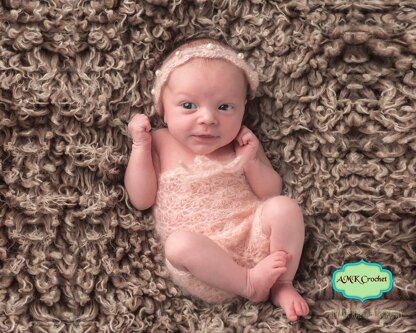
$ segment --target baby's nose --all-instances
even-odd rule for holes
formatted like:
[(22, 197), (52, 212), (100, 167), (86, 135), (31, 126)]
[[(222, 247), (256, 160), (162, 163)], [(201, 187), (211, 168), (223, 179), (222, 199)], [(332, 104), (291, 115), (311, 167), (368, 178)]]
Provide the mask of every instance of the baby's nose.
[(213, 111), (209, 109), (201, 109), (200, 112), (200, 119), (199, 117), (200, 123), (209, 124), (216, 124), (217, 122), (217, 120), (214, 111)]

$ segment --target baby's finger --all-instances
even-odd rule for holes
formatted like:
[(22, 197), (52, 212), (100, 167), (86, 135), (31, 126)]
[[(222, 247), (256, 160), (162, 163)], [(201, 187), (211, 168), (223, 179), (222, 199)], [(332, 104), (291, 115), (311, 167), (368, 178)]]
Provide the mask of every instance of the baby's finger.
[(274, 262), (274, 266), (272, 267), (285, 267), (286, 265), (286, 260), (278, 260)]
[(151, 128), (151, 125), (148, 119), (147, 122), (144, 123), (144, 129), (148, 132), (150, 132)]
[(243, 146), (244, 145), (242, 140), (242, 136), (240, 135), (238, 135), (235, 140), (238, 144), (239, 146)]
[(280, 267), (276, 268), (276, 271), (279, 271), (281, 273), (285, 273), (287, 271), (287, 267)]
[(291, 254), (287, 253), (285, 253), (281, 255), (286, 259), (284, 260), (288, 260), (292, 257)]
[(151, 125), (148, 117), (144, 115), (141, 115), (141, 117), (138, 117), (137, 122), (137, 126), (141, 129), (147, 131), (147, 132), (150, 131), (151, 127)]
[(276, 254), (279, 259), (282, 258), (286, 258), (284, 259), (289, 260), (291, 257), (292, 256), (288, 253), (284, 251), (277, 251), (278, 253)]
[(253, 141), (253, 138), (251, 133), (250, 132), (246, 132), (242, 138), (243, 145), (245, 145), (249, 143), (251, 141)]
[(142, 118), (147, 118), (146, 115), (140, 113), (136, 113), (131, 117), (130, 121), (137, 119), (135, 120), (140, 120)]
[(238, 141), (243, 137), (245, 133), (247, 128), (244, 126), (242, 126), (239, 131), (236, 137), (237, 142)]

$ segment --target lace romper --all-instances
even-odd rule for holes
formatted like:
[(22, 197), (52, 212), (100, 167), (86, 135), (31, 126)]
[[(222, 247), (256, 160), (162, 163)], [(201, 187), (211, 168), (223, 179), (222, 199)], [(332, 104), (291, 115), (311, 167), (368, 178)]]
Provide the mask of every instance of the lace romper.
[[(171, 233), (178, 230), (186, 230), (203, 234), (209, 237), (232, 256), (233, 260), (240, 265), (250, 268), (269, 254), (269, 241), (262, 231), (260, 216), (263, 204), (252, 191), (244, 175), (241, 161), (238, 157), (226, 165), (203, 156), (196, 156), (192, 164), (186, 165), (161, 173), (158, 182), (158, 190), (153, 212), (156, 223), (156, 230), (160, 237), (163, 245)], [(187, 272), (176, 269), (167, 259), (166, 264), (173, 281), (182, 288), (184, 294), (192, 295), (211, 303), (221, 302), (237, 296), (207, 285)]]

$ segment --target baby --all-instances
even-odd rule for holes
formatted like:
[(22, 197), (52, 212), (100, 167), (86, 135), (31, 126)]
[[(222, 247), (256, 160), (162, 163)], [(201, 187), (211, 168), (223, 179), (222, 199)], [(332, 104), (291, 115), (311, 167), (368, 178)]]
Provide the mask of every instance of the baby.
[(221, 302), (237, 296), (242, 296), (254, 302), (266, 301), (270, 295), (274, 305), (282, 307), (291, 322), (309, 313), (308, 305), (294, 288), (292, 282), (300, 260), (304, 239), (304, 224), (301, 209), (291, 198), (281, 196), (281, 178), (273, 168), (256, 136), (242, 122), (248, 96), (253, 97), (258, 85), (258, 75), (244, 59), (244, 55), (214, 40), (200, 39), (185, 43), (170, 54), (156, 73), (156, 81), (153, 91), (156, 112), (163, 118), (168, 127), (152, 131), (148, 118), (142, 114), (135, 114), (127, 127), (134, 143), (125, 175), (125, 185), (131, 202), (137, 209), (142, 210), (152, 207), (156, 223), (156, 230), (164, 246), (167, 267), (175, 283), (182, 287), (184, 293), (196, 296), (208, 302)]

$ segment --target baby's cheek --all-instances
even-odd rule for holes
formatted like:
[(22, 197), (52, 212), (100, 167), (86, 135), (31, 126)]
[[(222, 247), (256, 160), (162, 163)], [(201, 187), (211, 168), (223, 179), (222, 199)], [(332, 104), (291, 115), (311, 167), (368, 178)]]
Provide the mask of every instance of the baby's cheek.
[(235, 125), (231, 131), (230, 129), (230, 135), (232, 138), (232, 140), (231, 141), (235, 139), (238, 135), (242, 127), (242, 125), (243, 124), (239, 123)]

